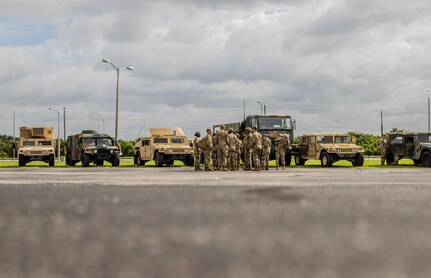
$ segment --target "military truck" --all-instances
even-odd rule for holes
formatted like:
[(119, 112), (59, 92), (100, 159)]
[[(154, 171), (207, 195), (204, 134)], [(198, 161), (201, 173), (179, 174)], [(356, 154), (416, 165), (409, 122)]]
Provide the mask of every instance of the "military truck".
[(347, 134), (329, 134), (306, 134), (299, 137), (299, 143), (292, 146), (292, 154), (295, 156), (295, 165), (304, 165), (306, 161), (312, 159), (321, 161), (322, 167), (331, 167), (332, 164), (340, 160), (347, 160), (352, 162), (353, 166), (363, 166), (364, 160), (364, 148), (355, 144), (353, 138)]
[(54, 127), (20, 127), (20, 136), (19, 140), (15, 145), (17, 151), (18, 157), (19, 166), (25, 166), (28, 162), (35, 161), (43, 161), (49, 164), (49, 166), (54, 166), (55, 152)]
[[(258, 132), (262, 134), (266, 134), (272, 142), (272, 146), (270, 156), (270, 160), (275, 159), (275, 140), (279, 135), (284, 134), (290, 134), (290, 140), (293, 141), (294, 135), (294, 129), (296, 129), (296, 121), (288, 115), (284, 114), (264, 114), (262, 115), (248, 115), (242, 122), (234, 123), (222, 124), (227, 128), (232, 128), (234, 132), (240, 134), (242, 140), (242, 137), (246, 128), (256, 126)], [(291, 165), (291, 152), (286, 150), (286, 165)], [(221, 124), (213, 125), (213, 131), (214, 133), (219, 130)]]
[(98, 166), (103, 166), (104, 161), (110, 162), (112, 166), (117, 167), (120, 163), (120, 147), (116, 144), (115, 140), (106, 134), (101, 134), (92, 130), (84, 130), (79, 134), (68, 136), (66, 144), (66, 164), (70, 166), (75, 166), (76, 163), (81, 162), (83, 167), (88, 167), (92, 162)]
[(143, 165), (150, 160), (154, 160), (157, 167), (162, 167), (164, 164), (173, 166), (174, 160), (180, 160), (187, 166), (193, 166), (194, 163), (193, 150), (189, 143), (189, 139), (185, 135), (183, 131), (178, 127), (176, 127), (171, 135), (170, 128), (150, 128), (150, 132), (151, 136), (141, 137), (135, 145), (135, 152), (134, 165)]
[(431, 133), (422, 132), (408, 133), (406, 132), (402, 133), (396, 132), (398, 133), (388, 133), (388, 148), (386, 154), (386, 160), (387, 164), (395, 164), (396, 156), (398, 159), (412, 159), (415, 165), (423, 165), (427, 167), (431, 167)]

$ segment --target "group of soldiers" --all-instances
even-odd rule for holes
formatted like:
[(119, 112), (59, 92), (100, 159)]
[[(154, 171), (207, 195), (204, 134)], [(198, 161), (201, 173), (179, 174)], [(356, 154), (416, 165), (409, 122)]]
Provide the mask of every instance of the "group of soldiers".
[[(379, 141), (379, 147), (381, 155), (381, 165), (385, 165), (385, 161), (387, 157), (387, 154), (389, 145), (388, 141), (389, 137), (387, 133), (384, 133), (382, 137)], [(393, 165), (398, 165), (400, 158), (397, 154), (393, 158), (393, 162), (390, 163)]]
[[(194, 166), (195, 171), (201, 171), (200, 164), (201, 152), (204, 156), (204, 171), (210, 171), (214, 170), (223, 171), (235, 171), (240, 169), (241, 152), (243, 152), (245, 171), (252, 171), (269, 170), (269, 159), (272, 147), (272, 143), (266, 134), (262, 135), (257, 131), (256, 126), (246, 128), (241, 140), (239, 134), (235, 134), (231, 127), (226, 131), (223, 124), (219, 131), (212, 135), (211, 129), (207, 129), (205, 137), (201, 138), (200, 132), (196, 132), (193, 142), (194, 150)], [(289, 151), (291, 147), (290, 142), (289, 135), (280, 135), (275, 142), (276, 159), (277, 171), (280, 165), (285, 170), (285, 159), (286, 151)], [(210, 168), (211, 158), (212, 160), (213, 169)]]

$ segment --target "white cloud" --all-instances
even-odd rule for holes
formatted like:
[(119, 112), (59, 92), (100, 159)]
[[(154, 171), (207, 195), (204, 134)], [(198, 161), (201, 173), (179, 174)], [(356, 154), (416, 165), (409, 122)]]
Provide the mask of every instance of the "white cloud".
[(384, 111), (386, 128), (396, 127), (420, 130), (426, 129), (426, 90), (431, 87), (427, 81), (431, 73), (427, 58), (430, 54), (431, 6), (427, 1), (416, 1), (407, 5), (402, 1), (347, 1), (338, 0), (316, 1), (186, 1), (115, 1), (60, 1), (44, 0), (33, 2), (18, 0), (0, 3), (0, 19), (22, 36), (4, 35), (0, 47), (0, 57), (3, 65), (0, 69), (1, 102), (0, 109), (0, 133), (11, 133), (12, 112), (24, 105), (17, 113), (18, 125), (56, 124), (56, 115), (47, 109), (50, 105), (60, 109), (65, 105), (68, 110), (68, 131), (72, 133), (102, 125), (97, 113), (104, 115), (107, 131), (113, 134), (116, 76), (114, 68), (100, 61), (106, 56), (118, 66), (135, 65), (135, 71), (122, 70), (120, 74), (120, 137), (134, 139), (143, 123), (148, 127), (181, 125), (189, 135), (217, 123), (239, 121), (242, 117), (242, 100), (246, 99), (248, 113), (259, 113), (258, 99), (267, 103), (269, 112), (290, 113), (298, 120), (298, 133), (321, 131), (341, 131), (358, 130), (378, 134), (380, 109)]

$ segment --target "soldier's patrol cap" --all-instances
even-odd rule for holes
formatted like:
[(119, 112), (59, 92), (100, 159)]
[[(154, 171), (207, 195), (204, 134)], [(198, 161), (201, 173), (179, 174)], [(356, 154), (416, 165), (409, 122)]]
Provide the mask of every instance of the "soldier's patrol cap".
[(195, 132), (194, 136), (200, 136), (200, 132)]
[(247, 131), (251, 132), (251, 128), (249, 127), (248, 127), (244, 130)]
[(262, 134), (262, 137), (268, 137), (268, 135), (266, 134)]
[(228, 133), (232, 133), (233, 131), (232, 127), (231, 129), (230, 127), (228, 130)]

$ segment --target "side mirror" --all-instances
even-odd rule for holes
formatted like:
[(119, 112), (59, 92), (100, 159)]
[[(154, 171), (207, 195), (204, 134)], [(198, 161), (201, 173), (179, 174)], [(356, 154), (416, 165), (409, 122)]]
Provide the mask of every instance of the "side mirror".
[(293, 129), (296, 130), (296, 121), (294, 118), (293, 123)]
[(352, 143), (355, 144), (357, 143), (357, 141), (356, 137), (353, 136), (352, 139)]

